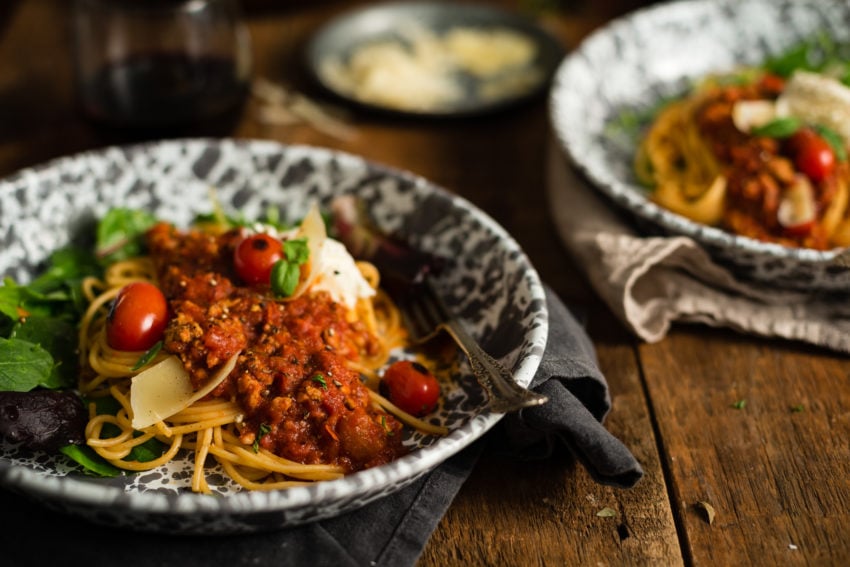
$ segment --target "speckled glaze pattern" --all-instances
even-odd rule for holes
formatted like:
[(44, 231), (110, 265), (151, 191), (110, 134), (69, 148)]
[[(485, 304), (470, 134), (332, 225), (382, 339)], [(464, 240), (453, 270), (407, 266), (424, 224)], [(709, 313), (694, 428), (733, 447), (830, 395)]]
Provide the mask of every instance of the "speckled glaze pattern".
[[(302, 218), (313, 202), (326, 206), (335, 195), (353, 193), (364, 199), (378, 226), (398, 234), (417, 247), (458, 261), (434, 283), (452, 310), (464, 320), (485, 348), (514, 372), (517, 382), (526, 386), (534, 375), (545, 347), (548, 323), (544, 292), (538, 276), (518, 244), (490, 218), (468, 202), (415, 175), (385, 167), (348, 154), (306, 146), (285, 146), (268, 141), (190, 139), (112, 148), (60, 159), (0, 181), (0, 274), (25, 282), (34, 275), (51, 251), (72, 241), (112, 206), (127, 206), (151, 210), (161, 218), (185, 227), (199, 213), (211, 213), (210, 187), (227, 210), (255, 219), (275, 205), (290, 222)], [(190, 493), (192, 461), (184, 455), (166, 468), (113, 479), (93, 479), (69, 468), (61, 459), (0, 442), (0, 483), (56, 509), (81, 516), (97, 523), (140, 530), (182, 533), (236, 533), (281, 528), (340, 514), (398, 490), (471, 443), (497, 423), (501, 416), (487, 411), (486, 400), (463, 359), (447, 385), (434, 421), (450, 428), (450, 434), (440, 439), (410, 432), (405, 439), (413, 451), (398, 461), (340, 479), (281, 491), (245, 492), (215, 469), (208, 479), (215, 495), (201, 495)]]
[(659, 4), (635, 12), (610, 23), (587, 38), (561, 65), (556, 73), (550, 97), (550, 113), (554, 132), (568, 158), (612, 203), (630, 215), (647, 234), (687, 235), (703, 246), (718, 262), (731, 268), (741, 278), (787, 288), (842, 291), (850, 290), (850, 262), (842, 249), (823, 252), (760, 242), (691, 221), (651, 203), (637, 182), (632, 169), (635, 141), (611, 135), (610, 123), (624, 110), (649, 111), (662, 100), (685, 92), (693, 80), (712, 72), (729, 71), (740, 65), (757, 64), (797, 42), (825, 32), (842, 41), (850, 40), (850, 3), (843, 0), (686, 0)]

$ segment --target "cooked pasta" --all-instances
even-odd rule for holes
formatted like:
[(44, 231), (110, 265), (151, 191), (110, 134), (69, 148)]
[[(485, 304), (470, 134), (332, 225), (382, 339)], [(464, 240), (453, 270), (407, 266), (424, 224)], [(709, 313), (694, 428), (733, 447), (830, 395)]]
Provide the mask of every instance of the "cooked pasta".
[[(348, 309), (309, 272), (320, 260), (312, 259), (302, 271), (300, 280), (315, 278), (314, 283), (283, 299), (272, 297), (267, 290), (250, 289), (231, 282), (232, 275), (220, 265), (220, 256), (231, 251), (240, 231), (181, 231), (161, 223), (148, 232), (149, 255), (112, 264), (101, 281), (91, 277), (82, 284), (89, 306), (80, 324), (79, 347), (83, 370), (78, 388), (87, 399), (112, 398), (118, 404), (117, 414), (99, 413), (95, 402), (90, 404), (86, 436), (88, 445), (109, 463), (128, 471), (150, 470), (166, 464), (182, 451), (193, 451), (195, 466), (190, 488), (197, 493), (211, 492), (205, 473), (213, 460), (237, 484), (248, 490), (269, 490), (340, 477), (347, 473), (391, 461), (406, 452), (401, 442), (402, 423), (439, 436), (448, 431), (404, 412), (362, 382), (377, 389), (380, 370), (388, 364), (393, 350), (408, 344), (398, 309), (380, 287), (380, 274), (373, 264), (357, 261), (356, 269), (370, 289)], [(110, 347), (107, 330), (111, 307), (123, 287), (132, 282), (154, 282), (169, 297), (170, 318), (160, 350), (140, 363), (145, 351), (127, 351)], [(142, 378), (165, 372), (169, 364), (176, 364), (170, 374), (183, 375), (197, 399), (172, 414), (156, 417), (142, 425), (133, 402), (140, 403)], [(144, 462), (134, 456), (133, 449), (154, 439), (164, 444), (162, 454)]]
[[(688, 94), (660, 109), (639, 142), (634, 163), (636, 177), (651, 189), (650, 198), (661, 206), (697, 222), (721, 227), (734, 233), (791, 246), (825, 249), (850, 245), (850, 209), (848, 205), (850, 170), (846, 159), (847, 143), (832, 126), (810, 118), (825, 114), (824, 106), (843, 106), (850, 98), (850, 89), (829, 78), (798, 73), (786, 79), (771, 74), (752, 72), (740, 74), (737, 81), (726, 83), (708, 78)], [(813, 104), (817, 98), (818, 114), (809, 113), (804, 110)], [(831, 98), (827, 105), (821, 92), (825, 90)], [(805, 89), (793, 86), (805, 82)]]

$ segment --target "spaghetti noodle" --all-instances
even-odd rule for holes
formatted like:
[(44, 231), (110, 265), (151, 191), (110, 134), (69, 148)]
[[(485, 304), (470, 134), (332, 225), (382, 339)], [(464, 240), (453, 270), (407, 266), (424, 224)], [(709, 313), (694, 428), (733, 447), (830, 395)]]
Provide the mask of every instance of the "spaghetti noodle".
[[(850, 209), (847, 205), (850, 191), (850, 169), (846, 159), (839, 159), (846, 151), (846, 143), (835, 138), (832, 149), (824, 149), (836, 163), (813, 173), (811, 158), (802, 156), (800, 139), (805, 135), (824, 146), (829, 142), (828, 128), (799, 115), (788, 114), (787, 86), (799, 80), (795, 75), (788, 80), (766, 73), (751, 72), (741, 74), (738, 81), (726, 84), (710, 76), (687, 95), (664, 106), (656, 115), (639, 143), (633, 168), (639, 181), (652, 189), (650, 198), (664, 208), (703, 224), (718, 226), (737, 234), (790, 246), (823, 249), (850, 245)], [(795, 101), (794, 113), (806, 106), (803, 101)]]
[[(115, 263), (108, 268), (102, 280), (90, 278), (82, 284), (89, 306), (80, 324), (79, 345), (83, 370), (78, 388), (87, 399), (113, 398), (119, 407), (116, 413), (99, 413), (92, 403), (86, 433), (87, 444), (108, 462), (127, 471), (151, 470), (168, 463), (182, 450), (193, 451), (194, 465), (191, 487), (194, 492), (210, 493), (205, 473), (213, 460), (237, 484), (249, 490), (269, 490), (340, 477), (350, 472), (386, 463), (406, 453), (401, 433), (403, 423), (429, 434), (444, 434), (448, 431), (400, 410), (374, 390), (392, 350), (408, 344), (397, 308), (380, 288), (380, 274), (373, 264), (358, 261), (355, 267), (372, 292), (345, 306), (317, 283), (286, 299), (275, 298), (268, 289), (240, 285), (229, 264), (235, 244), (244, 234), (239, 230), (179, 230), (162, 222), (147, 232), (148, 255)], [(169, 299), (170, 319), (159, 351), (139, 365), (143, 352), (126, 352), (110, 347), (106, 331), (110, 305), (124, 285), (137, 281), (155, 282)], [(149, 425), (133, 427), (139, 418), (131, 399), (141, 378), (176, 364), (169, 373), (184, 376), (195, 393), (210, 393)], [(162, 454), (144, 462), (136, 457), (133, 450), (154, 439), (163, 444)], [(315, 257), (301, 274), (301, 280), (317, 277), (308, 273), (320, 263)]]

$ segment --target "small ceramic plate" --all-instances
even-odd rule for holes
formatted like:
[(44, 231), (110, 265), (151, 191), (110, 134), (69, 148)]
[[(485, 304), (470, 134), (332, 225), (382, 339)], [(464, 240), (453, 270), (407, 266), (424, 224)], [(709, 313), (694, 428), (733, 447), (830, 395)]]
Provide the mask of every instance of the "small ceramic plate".
[[(398, 234), (419, 249), (461, 261), (434, 280), (439, 294), (487, 350), (510, 369), (518, 383), (525, 386), (532, 380), (545, 347), (548, 325), (545, 297), (538, 275), (517, 243), (498, 224), (468, 202), (416, 176), (371, 163), (352, 155), (306, 146), (283, 146), (272, 142), (192, 139), (119, 147), (63, 158), (0, 181), (0, 277), (11, 277), (20, 283), (29, 281), (52, 250), (64, 246), (109, 209), (118, 206), (146, 209), (179, 226), (186, 226), (199, 214), (213, 211), (208, 192), (212, 185), (225, 209), (255, 219), (274, 205), (289, 222), (302, 218), (312, 204), (326, 205), (335, 195), (354, 194), (361, 198), (381, 229)], [(192, 455), (182, 455), (167, 466), (149, 472), (108, 479), (85, 477), (60, 457), (30, 452), (0, 439), (0, 485), (26, 494), (53, 508), (107, 525), (173, 533), (235, 533), (280, 528), (329, 517), (351, 510), (400, 489), (470, 444), (498, 422), (501, 416), (486, 410), (486, 398), (462, 358), (459, 370), (444, 381), (441, 406), (429, 419), (451, 430), (444, 438), (408, 432), (404, 441), (413, 451), (397, 461), (338, 479), (280, 491), (244, 491), (215, 468), (210, 479), (215, 495), (194, 494), (190, 490)]]
[(632, 167), (637, 139), (611, 135), (611, 126), (624, 111), (646, 114), (661, 101), (684, 93), (694, 80), (714, 72), (730, 71), (741, 65), (755, 65), (801, 41), (825, 32), (842, 41), (850, 41), (850, 4), (843, 0), (687, 0), (667, 2), (635, 12), (612, 22), (591, 35), (563, 61), (556, 74), (550, 96), (551, 119), (556, 136), (567, 157), (592, 184), (618, 206), (632, 215), (647, 233), (689, 236), (705, 248), (717, 261), (732, 268), (739, 277), (793, 289), (850, 290), (850, 263), (843, 250), (823, 251), (787, 247), (738, 236), (715, 227), (699, 224), (654, 204), (636, 180)]
[(388, 113), (427, 117), (452, 117), (484, 114), (510, 107), (544, 92), (548, 87), (554, 71), (563, 58), (564, 51), (558, 41), (535, 23), (519, 14), (481, 5), (446, 2), (400, 2), (370, 6), (350, 11), (329, 22), (313, 36), (306, 49), (307, 67), (319, 85), (336, 96), (359, 107)]

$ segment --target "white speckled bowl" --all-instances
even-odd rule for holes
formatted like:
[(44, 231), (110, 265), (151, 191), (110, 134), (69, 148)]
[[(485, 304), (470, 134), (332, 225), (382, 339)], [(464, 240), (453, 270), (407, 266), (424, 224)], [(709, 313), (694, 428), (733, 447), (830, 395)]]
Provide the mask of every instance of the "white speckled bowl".
[[(225, 207), (254, 219), (274, 203), (289, 221), (300, 219), (314, 201), (325, 205), (334, 194), (353, 193), (365, 200), (380, 227), (400, 234), (417, 247), (458, 261), (434, 283), (452, 310), (463, 319), (485, 348), (512, 370), (517, 383), (527, 385), (535, 373), (545, 347), (548, 323), (544, 292), (536, 272), (516, 242), (490, 218), (469, 203), (416, 176), (387, 168), (347, 154), (303, 146), (283, 146), (270, 141), (180, 140), (109, 149), (60, 159), (0, 181), (0, 275), (27, 282), (52, 250), (69, 242), (80, 229), (115, 205), (150, 209), (162, 218), (185, 226), (199, 213), (212, 211), (207, 191), (212, 184)], [(502, 416), (486, 410), (486, 398), (465, 365), (444, 387), (442, 404), (433, 420), (449, 427), (450, 435), (439, 439), (411, 433), (405, 439), (415, 450), (395, 462), (335, 480), (279, 491), (245, 492), (218, 473), (209, 479), (216, 495), (196, 495), (189, 490), (191, 459), (184, 458), (155, 471), (111, 479), (90, 478), (68, 467), (61, 457), (29, 452), (0, 440), (0, 485), (28, 495), (49, 506), (106, 525), (172, 533), (236, 533), (286, 527), (350, 511), (406, 485), (464, 448), (491, 428)]]
[(609, 199), (630, 214), (647, 233), (689, 236), (705, 248), (717, 261), (730, 267), (739, 277), (794, 289), (847, 291), (850, 287), (850, 263), (841, 250), (817, 251), (764, 243), (691, 221), (652, 203), (636, 180), (632, 168), (635, 141), (614, 140), (607, 127), (624, 109), (647, 111), (663, 99), (685, 92), (692, 80), (711, 72), (722, 72), (743, 64), (758, 64), (768, 56), (823, 31), (842, 41), (850, 40), (850, 4), (844, 0), (685, 0), (658, 4), (627, 15), (596, 31), (565, 59), (556, 73), (550, 97), (551, 119), (555, 135), (570, 161)]

